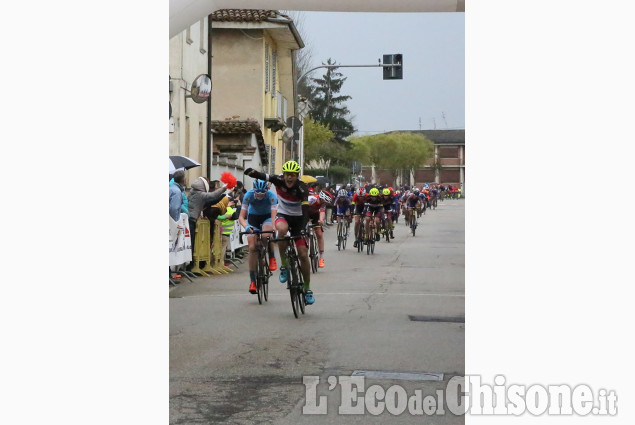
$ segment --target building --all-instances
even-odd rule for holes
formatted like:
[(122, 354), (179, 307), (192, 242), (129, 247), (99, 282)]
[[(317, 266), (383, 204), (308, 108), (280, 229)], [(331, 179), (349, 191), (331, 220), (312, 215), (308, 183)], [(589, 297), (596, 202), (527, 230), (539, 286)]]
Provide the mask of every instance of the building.
[[(400, 182), (394, 170), (375, 170), (376, 184), (385, 184), (395, 187), (404, 184), (420, 186), (425, 183), (432, 183), (447, 184), (459, 187), (464, 191), (465, 181), (465, 129), (459, 130), (413, 130), (407, 132), (421, 134), (434, 143), (434, 156), (425, 164), (412, 172), (409, 181)], [(361, 174), (365, 182), (372, 182), (372, 167), (363, 165)]]
[(192, 84), (199, 74), (209, 74), (208, 19), (206, 16), (169, 40), (169, 68), (170, 84), (169, 95), (171, 111), (169, 134), (169, 155), (184, 155), (198, 162), (203, 166), (190, 169), (186, 174), (186, 184), (200, 176), (205, 175), (208, 168), (208, 102), (200, 104), (196, 103), (189, 97)]
[(290, 146), (282, 142), (282, 131), (286, 126), (287, 118), (294, 115), (295, 76), (294, 50), (302, 48), (304, 44), (291, 18), (273, 10), (237, 9), (223, 9), (211, 13), (212, 67), (212, 92), (211, 129), (213, 136), (213, 164), (218, 165), (216, 172), (223, 167), (234, 167), (237, 171), (249, 167), (263, 170), (270, 173), (280, 173), (283, 163), (291, 157)]
[[(304, 44), (290, 17), (273, 10), (223, 9), (214, 12), (170, 39), (170, 122), (169, 155), (185, 155), (202, 164), (186, 173), (189, 182), (202, 175), (212, 180), (219, 179), (223, 171), (230, 171), (241, 181), (244, 168), (251, 167), (273, 173), (280, 173), (283, 162), (291, 156), (290, 145), (282, 142), (282, 132), (286, 127), (288, 118), (294, 114), (295, 70), (293, 51), (302, 48)], [(190, 91), (194, 80), (201, 74), (208, 74), (212, 80), (211, 101), (199, 104), (190, 99)], [(296, 143), (294, 156), (302, 149)]]

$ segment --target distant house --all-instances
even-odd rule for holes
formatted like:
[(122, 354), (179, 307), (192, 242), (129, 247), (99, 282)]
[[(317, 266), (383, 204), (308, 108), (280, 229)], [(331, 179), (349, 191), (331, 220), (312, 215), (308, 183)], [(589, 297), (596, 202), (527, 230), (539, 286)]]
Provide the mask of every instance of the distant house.
[[(420, 186), (425, 183), (433, 183), (448, 184), (459, 187), (464, 187), (465, 181), (465, 129), (460, 130), (413, 130), (408, 132), (423, 135), (434, 143), (434, 157), (421, 167), (415, 170), (411, 174), (410, 178), (400, 182), (396, 173), (392, 170), (375, 169), (376, 184), (385, 184), (395, 187), (406, 184)], [(361, 175), (366, 182), (372, 182), (372, 170), (370, 166), (363, 166)]]

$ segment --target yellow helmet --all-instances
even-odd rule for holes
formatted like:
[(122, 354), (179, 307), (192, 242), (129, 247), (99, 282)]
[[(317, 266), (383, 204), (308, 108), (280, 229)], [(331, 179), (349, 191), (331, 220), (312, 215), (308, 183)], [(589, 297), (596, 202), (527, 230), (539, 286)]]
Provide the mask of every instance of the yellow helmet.
[(379, 190), (376, 188), (372, 188), (371, 190), (370, 188), (369, 195), (372, 196), (378, 196), (379, 194)]
[(295, 173), (299, 173), (300, 171), (300, 165), (295, 161), (290, 160), (292, 161), (288, 161), (283, 165), (282, 170), (283, 173), (288, 172)]
[(390, 189), (386, 188), (385, 187), (382, 191), (382, 194), (387, 196), (391, 194), (391, 193)]

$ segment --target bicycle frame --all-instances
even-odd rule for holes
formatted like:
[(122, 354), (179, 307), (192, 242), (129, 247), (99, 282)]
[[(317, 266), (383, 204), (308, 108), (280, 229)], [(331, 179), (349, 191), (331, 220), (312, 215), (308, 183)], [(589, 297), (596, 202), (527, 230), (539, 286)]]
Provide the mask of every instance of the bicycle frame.
[(271, 234), (276, 233), (272, 230), (268, 231), (257, 230), (259, 231), (247, 232), (239, 232), (239, 240), (242, 245), (243, 241), (242, 236), (246, 234), (249, 235), (253, 235), (256, 237), (255, 246), (257, 256), (256, 277), (257, 292), (259, 304), (262, 304), (262, 300), (268, 301), (268, 280), (272, 273), (269, 269), (268, 254), (268, 243), (270, 239), (268, 236), (263, 242), (263, 234)]
[(298, 310), (303, 314), (305, 313), (304, 282), (298, 252), (297, 254), (296, 239), (305, 238), (307, 234), (303, 234), (296, 236), (287, 236), (280, 238), (275, 238), (271, 239), (271, 242), (287, 242), (287, 247), (285, 251), (289, 264), (289, 278), (287, 286), (290, 293), (292, 307), (294, 315), (297, 319), (299, 317)]

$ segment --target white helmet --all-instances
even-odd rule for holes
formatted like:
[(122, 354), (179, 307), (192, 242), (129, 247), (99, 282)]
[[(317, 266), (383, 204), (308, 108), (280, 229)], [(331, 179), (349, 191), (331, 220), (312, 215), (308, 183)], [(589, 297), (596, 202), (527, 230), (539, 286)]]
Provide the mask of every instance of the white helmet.
[(340, 189), (338, 193), (338, 196), (341, 197), (345, 197), (349, 194), (348, 193), (345, 189)]

